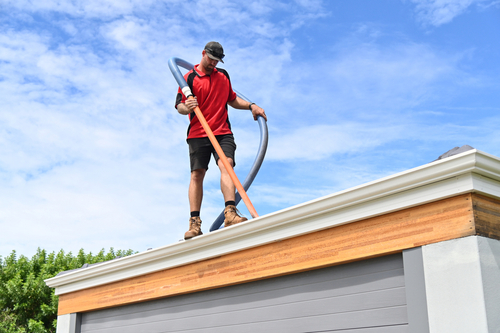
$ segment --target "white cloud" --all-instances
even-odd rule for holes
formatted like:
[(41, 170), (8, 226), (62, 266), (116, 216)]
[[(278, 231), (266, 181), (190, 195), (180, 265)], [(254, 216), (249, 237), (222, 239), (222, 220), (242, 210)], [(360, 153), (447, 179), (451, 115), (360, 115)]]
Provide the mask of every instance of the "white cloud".
[[(44, 26), (40, 31), (15, 24), (0, 36), (0, 58), (2, 66), (1, 90), (7, 93), (0, 107), (0, 121), (4, 129), (0, 132), (0, 177), (2, 184), (0, 191), (0, 223), (4, 234), (9, 234), (9, 240), (1, 243), (0, 254), (4, 255), (15, 249), (26, 255), (34, 252), (37, 246), (56, 251), (61, 249), (76, 251), (81, 247), (94, 251), (111, 246), (141, 250), (178, 240), (185, 230), (188, 216), (187, 187), (189, 176), (187, 146), (185, 142), (187, 119), (178, 115), (173, 107), (177, 87), (167, 67), (169, 56), (183, 57), (193, 62), (199, 59), (202, 45), (212, 38), (210, 31), (199, 34), (201, 25), (185, 24), (206, 15), (176, 1), (166, 2), (158, 14), (145, 11), (161, 4), (150, 2), (39, 2), (33, 5), (25, 1), (7, 3), (14, 14), (32, 26)], [(269, 60), (276, 73), (289, 54), (292, 44), (268, 40), (286, 32), (264, 18), (247, 15), (270, 15), (272, 9), (264, 2), (247, 7), (246, 2), (227, 2), (228, 8), (216, 7), (222, 10), (243, 8), (241, 15), (216, 16), (213, 29), (239, 29), (259, 38), (250, 39), (251, 43), (261, 45), (260, 52), (255, 53), (250, 45), (238, 48), (239, 38), (221, 38), (229, 50), (236, 50), (231, 54), (233, 64), (250, 55), (256, 59)], [(213, 170), (207, 176), (203, 210), (206, 229), (218, 214), (222, 203), (217, 172)], [(250, 128), (249, 138), (254, 137), (257, 126), (248, 113), (234, 128), (244, 134)], [(243, 141), (240, 146), (239, 169), (243, 171), (247, 161), (252, 161), (257, 151), (247, 152)], [(256, 86), (249, 81), (258, 79), (259, 72), (249, 76), (240, 76), (238, 80), (243, 88)], [(44, 13), (34, 20), (30, 14), (34, 12)], [(251, 22), (266, 28), (259, 32)], [(194, 8), (209, 4), (200, 0)]]
[(103, 33), (109, 40), (114, 41), (118, 44), (117, 49), (123, 48), (127, 50), (136, 51), (140, 48), (148, 47), (155, 44), (148, 36), (152, 34), (151, 27), (148, 23), (141, 19), (138, 19), (134, 17), (126, 17), (125, 19), (115, 20), (102, 28)]
[[(57, 12), (77, 16), (83, 16), (92, 18), (97, 17), (117, 17), (129, 14), (137, 10), (145, 10), (156, 2), (153, 0), (81, 0), (69, 1), (47, 0), (41, 1), (19, 0), (5, 0), (4, 5), (33, 13), (34, 12), (44, 11)], [(174, 3), (178, 1), (172, 1), (164, 0), (163, 2), (169, 3), (170, 2)]]
[(343, 52), (330, 67), (329, 75), (340, 90), (338, 94), (344, 98), (349, 95), (352, 104), (357, 105), (362, 104), (366, 107), (372, 106), (364, 112), (380, 114), (395, 111), (401, 111), (429, 100), (436, 99), (441, 92), (434, 89), (438, 84), (452, 77), (459, 77), (461, 73), (457, 66), (460, 60), (460, 56), (440, 54), (425, 45), (410, 43), (402, 43), (397, 45), (380, 45), (374, 44), (351, 48)]
[(402, 128), (392, 128), (386, 124), (383, 128), (366, 124), (342, 122), (341, 124), (335, 125), (324, 125), (302, 126), (295, 130), (284, 134), (278, 133), (278, 137), (274, 137), (273, 145), (269, 149), (269, 159), (282, 161), (287, 160), (324, 160), (334, 154), (353, 153), (363, 151), (383, 144), (401, 137)]
[(485, 6), (492, 5), (492, 1), (488, 0), (410, 0), (416, 4), (416, 9), (419, 20), (427, 24), (430, 24), (434, 26), (439, 26), (451, 22), (456, 17), (464, 13), (474, 4), (476, 4), (484, 6), (484, 3), (491, 2)]
[[(0, 120), (3, 129), (0, 133), (0, 178), (2, 182), (0, 193), (1, 210), (0, 221), (4, 235), (10, 236), (2, 242), (0, 253), (6, 255), (14, 248), (29, 256), (39, 246), (56, 251), (63, 247), (67, 250), (77, 251), (81, 247), (95, 251), (103, 247), (132, 248), (139, 250), (165, 244), (160, 240), (174, 230), (174, 236), (183, 232), (178, 221), (187, 214), (186, 183), (189, 176), (184, 140), (186, 120), (171, 113), (176, 83), (165, 84), (165, 76), (155, 83), (148, 80), (162, 76), (155, 68), (134, 65), (129, 71), (121, 69), (118, 61), (98, 55), (84, 45), (60, 46), (52, 49), (47, 39), (33, 34), (11, 31), (0, 38), (0, 56), (3, 76), (0, 85), (5, 94), (0, 111)], [(164, 100), (164, 90), (168, 90), (168, 109)], [(147, 235), (135, 238), (136, 234)]]
[[(431, 102), (444, 104), (462, 89), (460, 81), (471, 76), (458, 69), (463, 57), (455, 54), (442, 54), (424, 44), (404, 43), (385, 45), (376, 42), (362, 43), (346, 40), (332, 47), (336, 52), (330, 57), (318, 63), (294, 64), (301, 71), (293, 71), (276, 81), (273, 98), (285, 104), (279, 108), (269, 110), (269, 116), (287, 119), (278, 124), (270, 123), (271, 143), (267, 157), (272, 160), (293, 162), (304, 161), (323, 161), (339, 154), (358, 154), (382, 146), (402, 140), (424, 140), (421, 133), (423, 125), (427, 131), (428, 125), (420, 123), (422, 116), (409, 111)], [(442, 84), (451, 81), (455, 84)], [(291, 80), (298, 77), (298, 81)]]

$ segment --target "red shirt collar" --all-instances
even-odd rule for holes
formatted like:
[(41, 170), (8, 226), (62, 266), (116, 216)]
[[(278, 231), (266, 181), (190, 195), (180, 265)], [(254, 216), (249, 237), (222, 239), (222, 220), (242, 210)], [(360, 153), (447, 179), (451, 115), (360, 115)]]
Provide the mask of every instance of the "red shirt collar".
[[(198, 64), (194, 66), (194, 70), (196, 74), (200, 77), (207, 76), (207, 74), (203, 73), (204, 72), (198, 70), (197, 67), (198, 69), (199, 64)], [(212, 73), (212, 74), (218, 71), (215, 67)]]

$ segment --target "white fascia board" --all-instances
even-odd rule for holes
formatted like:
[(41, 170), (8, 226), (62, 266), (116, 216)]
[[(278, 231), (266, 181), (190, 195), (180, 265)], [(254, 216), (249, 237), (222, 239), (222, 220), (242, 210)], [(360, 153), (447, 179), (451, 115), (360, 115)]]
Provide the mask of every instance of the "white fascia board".
[(45, 280), (47, 286), (55, 288), (58, 295), (109, 283), (196, 262), (301, 235), (431, 202), (466, 193), (476, 192), (500, 198), (500, 158), (473, 149), (460, 154), (359, 186), (257, 218), (229, 228), (224, 228), (195, 238), (100, 264)]

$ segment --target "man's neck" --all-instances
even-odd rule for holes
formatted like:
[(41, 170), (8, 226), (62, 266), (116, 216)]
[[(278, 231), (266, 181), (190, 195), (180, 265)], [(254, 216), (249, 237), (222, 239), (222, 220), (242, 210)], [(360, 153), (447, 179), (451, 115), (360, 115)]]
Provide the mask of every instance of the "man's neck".
[(212, 70), (214, 69), (210, 70), (206, 68), (200, 63), (197, 67), (197, 70), (205, 74), (205, 75), (209, 75), (214, 71)]

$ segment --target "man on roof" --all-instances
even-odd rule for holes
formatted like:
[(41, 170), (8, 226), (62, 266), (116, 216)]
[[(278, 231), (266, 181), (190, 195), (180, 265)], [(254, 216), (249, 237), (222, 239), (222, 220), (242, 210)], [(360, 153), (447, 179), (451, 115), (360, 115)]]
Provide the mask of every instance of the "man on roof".
[(210, 141), (193, 109), (199, 106), (204, 116), (232, 167), (235, 167), (235, 154), (236, 146), (228, 116), (227, 104), (236, 109), (250, 109), (255, 120), (260, 116), (267, 120), (266, 114), (263, 109), (254, 103), (247, 102), (236, 95), (232, 88), (230, 79), (228, 74), (224, 69), (216, 67), (219, 62), (223, 63), (224, 53), (223, 48), (219, 42), (208, 42), (203, 50), (201, 62), (184, 76), (194, 96), (194, 99), (186, 99), (179, 88), (176, 100), (176, 108), (180, 114), (189, 115), (190, 123), (188, 128), (187, 139), (190, 157), (191, 175), (188, 193), (190, 208), (189, 230), (185, 233), (184, 238), (188, 239), (202, 234), (200, 213), (203, 195), (203, 182), (212, 154), (221, 172), (221, 189), (225, 202), (224, 219), (224, 227), (233, 225), (247, 220), (248, 219), (239, 215), (235, 206), (235, 187), (228, 173)]

